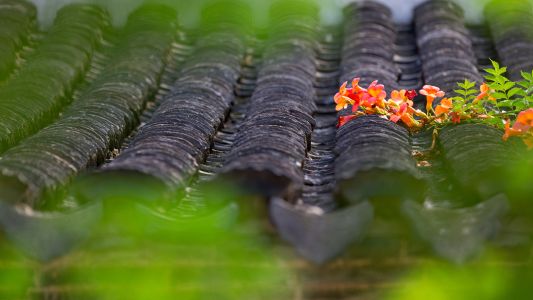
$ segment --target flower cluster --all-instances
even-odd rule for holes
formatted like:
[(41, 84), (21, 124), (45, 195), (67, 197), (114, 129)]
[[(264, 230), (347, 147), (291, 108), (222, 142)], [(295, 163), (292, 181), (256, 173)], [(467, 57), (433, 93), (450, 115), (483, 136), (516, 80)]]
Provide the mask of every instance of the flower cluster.
[[(339, 127), (360, 116), (373, 114), (378, 115), (395, 123), (401, 122), (410, 130), (415, 131), (427, 126), (434, 128), (435, 132), (443, 126), (465, 122), (476, 122), (494, 126), (506, 130), (503, 139), (507, 140), (511, 137), (520, 137), (529, 148), (533, 150), (533, 108), (527, 108), (533, 105), (533, 74), (523, 73), (524, 81), (517, 83), (512, 82), (502, 75), (506, 70), (493, 61), (494, 68), (488, 69), (487, 83), (481, 84), (478, 91), (475, 87), (476, 83), (466, 80), (462, 83), (458, 83), (458, 89), (453, 91), (458, 95), (452, 98), (445, 98), (446, 94), (438, 86), (426, 85), (419, 91), (420, 95), (425, 96), (425, 111), (414, 108), (413, 100), (418, 94), (413, 90), (393, 90), (388, 98), (383, 85), (374, 80), (367, 88), (359, 87), (360, 78), (355, 78), (349, 88), (347, 82), (343, 83), (334, 98), (337, 112), (351, 107), (351, 114), (339, 117), (338, 126)], [(511, 119), (516, 119), (511, 127)], [(438, 105), (434, 106), (434, 101), (438, 101)], [(518, 89), (517, 85), (523, 87)]]
[(434, 110), (433, 103), (436, 99), (444, 97), (446, 94), (437, 87), (429, 85), (425, 86), (418, 92), (426, 97), (426, 112), (419, 109), (415, 109), (413, 99), (419, 94), (414, 90), (393, 90), (388, 100), (384, 85), (380, 84), (376, 81), (372, 82), (366, 89), (359, 86), (359, 78), (355, 78), (352, 83), (352, 88), (347, 88), (347, 81), (343, 84), (334, 98), (337, 111), (344, 110), (351, 106), (352, 114), (345, 116), (340, 116), (338, 124), (339, 127), (345, 124), (349, 121), (363, 115), (377, 114), (395, 123), (400, 121), (410, 129), (415, 130), (433, 122), (441, 122), (449, 118), (458, 122), (458, 117), (453, 115), (452, 99), (447, 98), (443, 98)]
[(392, 91), (390, 99), (386, 99), (387, 95), (384, 85), (380, 84), (376, 81), (372, 82), (366, 89), (359, 86), (359, 78), (355, 78), (352, 83), (352, 88), (347, 88), (347, 81), (343, 84), (334, 98), (337, 111), (347, 109), (350, 105), (353, 114), (346, 116), (340, 116), (338, 125), (339, 127), (351, 120), (359, 116), (373, 114), (378, 114), (396, 123), (400, 120), (409, 127), (421, 127), (420, 122), (415, 119), (413, 115), (422, 114), (424, 113), (413, 108), (413, 98), (417, 95), (416, 91), (397, 90)]

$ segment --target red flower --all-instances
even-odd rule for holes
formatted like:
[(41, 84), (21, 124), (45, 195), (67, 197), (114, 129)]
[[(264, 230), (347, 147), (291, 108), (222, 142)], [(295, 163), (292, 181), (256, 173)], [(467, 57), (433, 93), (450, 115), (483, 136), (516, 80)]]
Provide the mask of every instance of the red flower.
[(352, 120), (358, 117), (354, 115), (349, 115), (347, 116), (341, 116), (338, 118), (337, 127), (338, 128), (339, 128), (347, 123)]
[(450, 115), (453, 123), (458, 124), (461, 122), (461, 116), (460, 114), (456, 112), (452, 112)]
[(406, 92), (406, 95), (409, 100), (412, 100), (418, 95), (416, 91), (414, 90), (410, 90)]

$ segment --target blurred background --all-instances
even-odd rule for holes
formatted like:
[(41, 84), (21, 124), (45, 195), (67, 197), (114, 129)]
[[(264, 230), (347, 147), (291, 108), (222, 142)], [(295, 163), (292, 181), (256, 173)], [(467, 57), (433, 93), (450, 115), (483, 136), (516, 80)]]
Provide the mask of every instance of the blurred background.
[[(530, 299), (533, 292), (530, 283), (533, 278), (531, 265), (533, 258), (529, 232), (513, 232), (510, 238), (497, 239), (470, 262), (457, 264), (427, 255), (417, 239), (393, 226), (374, 228), (363, 246), (353, 246), (338, 259), (326, 265), (316, 265), (304, 259), (285, 243), (280, 243), (279, 237), (269, 223), (268, 217), (252, 209), (241, 213), (237, 222), (232, 205), (222, 214), (190, 223), (183, 223), (161, 224), (157, 218), (117, 201), (114, 206), (106, 207), (106, 219), (88, 241), (68, 255), (46, 263), (39, 263), (22, 254), (3, 237), (0, 241), (0, 299), (183, 299), (187, 300), (236, 299), (344, 299), (348, 300), (363, 299)], [(58, 10), (68, 3), (93, 3), (108, 8), (115, 26), (123, 26), (129, 14), (144, 3), (162, 3), (176, 7), (181, 25), (193, 29), (198, 23), (201, 9), (209, 0), (86, 0), (30, 0), (37, 6), (40, 26), (45, 30), (52, 23)], [(505, 167), (506, 189), (514, 192), (515, 212), (523, 213), (509, 228), (532, 228), (519, 223), (533, 215), (531, 202), (532, 155)], [(358, 1), (340, 0), (308, 0), (321, 7), (321, 21), (327, 25), (340, 25), (343, 19), (342, 8), (348, 3)], [(395, 23), (411, 23), (413, 8), (425, 0), (378, 0), (392, 8)], [(482, 23), (483, 9), (488, 0), (457, 0), (464, 10), (467, 23)], [(253, 7), (255, 27), (267, 27), (269, 0), (246, 0)], [(519, 245), (511, 251), (501, 251), (500, 245)], [(411, 248), (405, 244), (408, 239), (417, 240)], [(224, 226), (232, 221), (234, 226)]]
[[(204, 0), (189, 1), (171, 0), (65, 0), (30, 0), (38, 6), (39, 16), (42, 26), (47, 26), (51, 24), (57, 10), (66, 4), (71, 3), (96, 3), (105, 7), (110, 11), (114, 19), (115, 25), (120, 25), (124, 23), (129, 13), (142, 4), (147, 2), (160, 3), (164, 3), (178, 8), (180, 20), (187, 26), (194, 26), (198, 20), (200, 8), (208, 1)], [(360, 0), (308, 0), (315, 3), (321, 7), (321, 18), (324, 23), (330, 25), (339, 24), (342, 19), (341, 9), (347, 4), (353, 2), (360, 2)], [(392, 8), (396, 22), (403, 23), (409, 22), (412, 18), (412, 13), (415, 6), (426, 0), (377, 0)], [(482, 19), (484, 5), (490, 0), (455, 0), (461, 5), (465, 11), (465, 17), (468, 22), (473, 23), (479, 23)], [(269, 0), (246, 0), (254, 10), (255, 14), (255, 19), (258, 26), (265, 25), (267, 19), (266, 12), (270, 2)]]

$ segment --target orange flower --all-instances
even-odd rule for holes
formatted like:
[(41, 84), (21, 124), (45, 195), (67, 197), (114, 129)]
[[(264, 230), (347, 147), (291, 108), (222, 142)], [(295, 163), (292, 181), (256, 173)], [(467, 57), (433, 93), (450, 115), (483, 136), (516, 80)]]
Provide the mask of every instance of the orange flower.
[(527, 126), (529, 130), (529, 128), (533, 127), (533, 108), (529, 108), (529, 109), (523, 111), (519, 113), (515, 122), (520, 124), (523, 126)]
[(354, 112), (358, 110), (361, 99), (362, 94), (366, 92), (366, 90), (362, 88), (358, 85), (359, 81), (359, 78), (355, 78), (352, 82), (352, 88), (347, 88), (347, 82), (344, 82), (340, 88), (338, 93), (334, 97), (336, 105), (336, 110), (339, 111), (348, 108), (349, 104), (353, 106), (352, 109)]
[[(506, 120), (505, 123), (505, 132), (503, 136), (503, 140), (506, 141), (511, 137), (515, 136), (519, 136), (523, 134), (523, 131), (513, 127), (515, 127), (515, 126), (511, 127), (511, 123), (510, 120)], [(516, 125), (516, 123), (514, 124)]]
[(410, 99), (408, 95), (409, 92), (403, 89), (399, 91), (395, 90), (394, 89), (391, 93), (391, 100), (397, 104), (400, 105), (403, 103), (407, 103), (409, 106), (413, 106), (413, 102), (411, 97)]
[(337, 111), (339, 111), (345, 109), (350, 105), (352, 104), (353, 100), (345, 96), (337, 95), (335, 96), (336, 110)]
[(352, 82), (352, 86), (353, 90), (357, 93), (365, 92), (366, 90), (360, 87), (359, 84), (360, 78), (354, 78)]
[(375, 105), (383, 108), (384, 106), (384, 100), (386, 96), (386, 92), (384, 90), (384, 85), (380, 84), (379, 85), (377, 80), (371, 83), (366, 91), (362, 96), (363, 103), (361, 104), (367, 107), (371, 107)]
[(510, 137), (517, 136), (521, 136), (524, 142), (530, 149), (533, 148), (533, 107), (523, 111), (518, 114), (515, 124), (511, 128), (511, 124), (509, 120), (505, 120), (505, 133), (502, 140), (507, 141)]
[(350, 121), (358, 117), (354, 115), (349, 115), (347, 116), (341, 116), (338, 118), (337, 127), (338, 128), (344, 125)]
[(410, 128), (417, 128), (421, 126), (420, 122), (415, 119), (412, 114), (412, 107), (409, 106), (408, 103), (403, 103), (397, 109), (393, 109), (393, 113), (389, 117), (392, 122), (397, 123), (400, 119), (403, 123)]
[(475, 99), (473, 102), (474, 104), (487, 97), (491, 101), (496, 101), (496, 98), (495, 98), (489, 95), (495, 91), (491, 90), (489, 86), (485, 83), (483, 83), (480, 87), (480, 93)]
[(411, 114), (406, 113), (401, 116), (401, 119), (404, 124), (410, 128), (417, 128), (421, 127), (421, 126), (420, 122), (415, 119)]
[[(394, 108), (391, 108), (392, 112), (392, 113), (389, 118), (392, 122), (396, 123), (401, 119), (402, 115), (406, 113), (407, 111), (407, 105), (408, 104), (404, 103)], [(394, 104), (396, 104), (395, 101)]]
[(453, 107), (452, 99), (450, 98), (443, 98), (440, 103), (435, 109), (435, 115), (438, 116), (449, 113), (450, 111)]
[(334, 96), (334, 100), (336, 104), (336, 110), (339, 111), (345, 109), (354, 102), (353, 101), (349, 96), (348, 98), (348, 96), (351, 91), (352, 90), (347, 88), (347, 82), (344, 82), (340, 88), (338, 93)]
[(445, 93), (442, 91), (437, 87), (429, 85), (425, 85), (421, 91), (420, 89), (420, 94), (423, 95), (425, 95), (427, 97), (431, 97), (435, 98), (440, 97), (444, 97)]
[(444, 97), (445, 95), (446, 94), (437, 87), (429, 85), (425, 85), (421, 91), (420, 89), (420, 94), (426, 96), (427, 101), (426, 110), (429, 112), (432, 108), (433, 101), (438, 97)]

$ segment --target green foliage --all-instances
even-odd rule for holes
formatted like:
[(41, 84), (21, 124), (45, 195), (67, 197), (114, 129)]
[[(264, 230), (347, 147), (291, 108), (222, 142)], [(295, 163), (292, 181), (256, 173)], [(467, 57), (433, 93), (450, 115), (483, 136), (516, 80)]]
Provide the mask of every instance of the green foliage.
[(523, 123), (528, 117), (522, 117), (519, 126), (511, 126), (512, 122), (520, 115), (532, 114), (530, 109), (533, 105), (533, 73), (521, 72), (523, 80), (516, 82), (511, 80), (506, 76), (507, 68), (501, 67), (499, 63), (491, 60), (493, 66), (486, 69), (485, 82), (478, 88), (475, 83), (466, 79), (462, 82), (457, 83), (458, 88), (454, 90), (455, 94), (451, 101), (442, 99), (443, 104), (437, 106), (435, 115), (431, 115), (424, 123), (433, 127), (437, 132), (441, 128), (454, 123), (472, 122), (484, 124), (505, 130), (504, 141), (513, 136), (520, 136), (529, 148), (533, 148), (533, 127), (528, 123)]
[(464, 103), (472, 101), (475, 97), (478, 92), (475, 88), (475, 82), (472, 82), (467, 79), (462, 83), (460, 83), (456, 84), (460, 87), (460, 89), (454, 90), (459, 96), (455, 97), (456, 102)]
[(489, 74), (485, 76), (486, 82), (490, 89), (494, 91), (490, 94), (497, 100), (497, 107), (502, 108), (512, 108), (513, 104), (511, 100), (512, 96), (516, 94), (518, 89), (514, 88), (516, 84), (508, 79), (504, 74), (506, 73), (507, 69), (506, 67), (500, 67), (499, 63), (491, 60), (493, 68), (489, 68), (484, 70)]
[(468, 103), (472, 103), (478, 93), (478, 91), (475, 86), (476, 86), (475, 82), (472, 82), (467, 79), (462, 83), (457, 84), (460, 89), (453, 90), (458, 96), (454, 97), (453, 111), (463, 111)]
[(533, 106), (533, 70), (531, 73), (525, 72), (520, 72), (524, 80), (518, 82), (518, 87), (514, 89), (518, 90), (515, 94), (513, 94), (521, 98), (515, 100), (513, 103), (517, 108), (521, 109), (525, 109), (529, 107)]
[(420, 264), (401, 278), (399, 283), (387, 292), (384, 299), (397, 300), (424, 300), (428, 299), (437, 300), (452, 299), (456, 300), (485, 299), (491, 300), (506, 299), (530, 299), (531, 291), (530, 283), (533, 278), (532, 269), (525, 266), (510, 267), (504, 264), (495, 264), (494, 261), (501, 261), (502, 257), (493, 251), (481, 258), (475, 264), (466, 266), (453, 266), (431, 262), (425, 262)]
[(492, 60), (492, 68), (484, 69), (488, 74), (485, 78), (487, 85), (494, 91), (490, 94), (497, 100), (497, 107), (509, 113), (508, 116), (516, 115), (516, 113), (532, 106), (533, 102), (533, 70), (531, 73), (521, 72), (521, 74), (524, 80), (518, 82), (514, 82), (508, 79), (505, 75), (507, 69), (506, 67), (502, 67), (496, 62)]
[(465, 79), (465, 81), (457, 84), (458, 88), (454, 92), (458, 95), (453, 98), (454, 102), (452, 111), (462, 116), (467, 120), (484, 123), (496, 127), (503, 128), (504, 120), (514, 119), (519, 112), (533, 106), (533, 73), (521, 72), (523, 80), (518, 82), (511, 81), (506, 75), (507, 68), (502, 66), (497, 62), (491, 60), (493, 67), (485, 69), (485, 83), (488, 90), (484, 93), (478, 90), (475, 83)]

